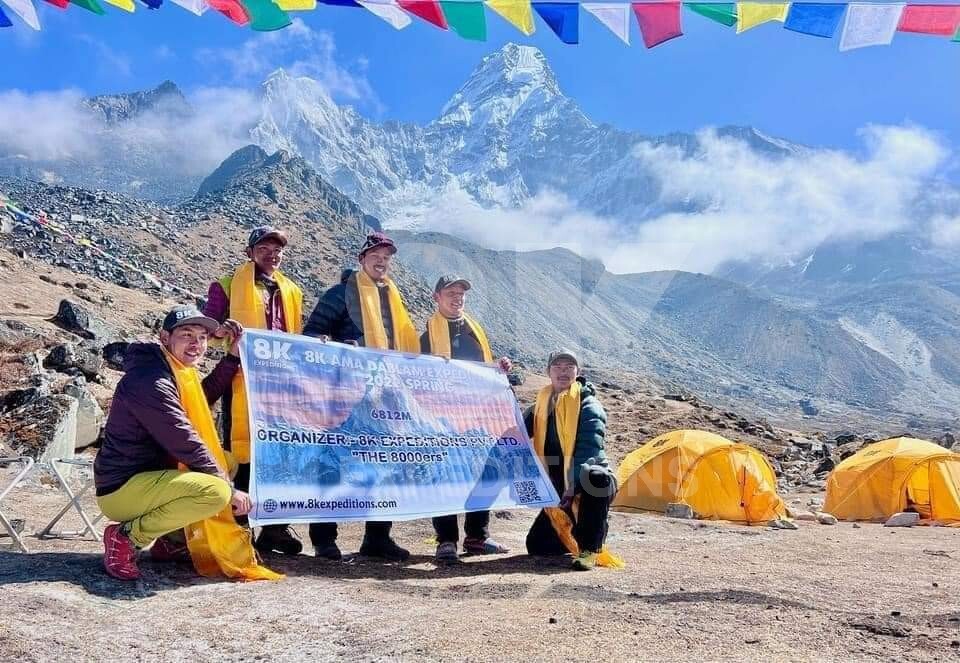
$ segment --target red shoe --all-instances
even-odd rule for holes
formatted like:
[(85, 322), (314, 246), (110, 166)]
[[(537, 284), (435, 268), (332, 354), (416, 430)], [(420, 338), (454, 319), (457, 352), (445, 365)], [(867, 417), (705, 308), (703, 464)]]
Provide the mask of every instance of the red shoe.
[(153, 560), (159, 562), (187, 562), (191, 560), (190, 554), (185, 542), (179, 542), (167, 536), (162, 536), (154, 541), (150, 549), (150, 555)]
[(105, 530), (103, 535), (104, 549), (104, 567), (109, 576), (122, 580), (134, 580), (140, 578), (140, 573), (136, 563), (137, 550), (132, 541), (122, 532), (120, 524), (111, 524)]

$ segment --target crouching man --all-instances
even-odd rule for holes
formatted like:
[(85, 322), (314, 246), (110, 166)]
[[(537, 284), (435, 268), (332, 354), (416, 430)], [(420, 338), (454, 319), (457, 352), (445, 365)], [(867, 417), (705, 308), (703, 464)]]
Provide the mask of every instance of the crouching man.
[(545, 508), (537, 517), (526, 539), (528, 554), (544, 556), (574, 554), (573, 569), (588, 570), (599, 564), (619, 567), (622, 563), (604, 550), (609, 506), (616, 492), (616, 480), (607, 463), (604, 444), (607, 417), (593, 386), (580, 377), (579, 361), (571, 351), (561, 350), (550, 355), (547, 370), (551, 383), (540, 391), (535, 404), (525, 413), (525, 424), (537, 454), (561, 499), (559, 508)]
[[(243, 331), (239, 324), (229, 319), (223, 326), (191, 306), (178, 306), (165, 315), (159, 343), (131, 343), (125, 357), (125, 374), (117, 386), (105, 428), (103, 445), (96, 458), (94, 471), (97, 500), (102, 513), (117, 524), (108, 525), (104, 533), (104, 564), (108, 575), (123, 580), (138, 579), (137, 552), (153, 543), (150, 554), (157, 560), (188, 559), (186, 544), (166, 535), (217, 516), (219, 531), (210, 539), (226, 539), (236, 534), (229, 528), (233, 517), (221, 514), (230, 506), (234, 514), (247, 515), (252, 505), (246, 492), (233, 490), (209, 407), (228, 391), (240, 366), (236, 345)], [(234, 339), (230, 352), (202, 382), (194, 368), (206, 353), (208, 338), (217, 331), (228, 333)], [(238, 573), (226, 573), (234, 577), (270, 577), (270, 571), (263, 575), (244, 573), (245, 567), (257, 571), (248, 533), (246, 545), (235, 537), (233, 554), (241, 556)], [(207, 560), (217, 560), (219, 552), (200, 532), (197, 538)], [(195, 556), (193, 561), (198, 571), (208, 576)]]

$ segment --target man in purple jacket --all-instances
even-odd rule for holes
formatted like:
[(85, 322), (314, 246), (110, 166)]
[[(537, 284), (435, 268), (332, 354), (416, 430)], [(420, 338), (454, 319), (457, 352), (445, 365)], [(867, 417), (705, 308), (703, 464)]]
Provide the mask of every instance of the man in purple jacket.
[[(164, 349), (186, 366), (195, 366), (206, 354), (208, 337), (218, 331), (229, 333), (234, 341), (229, 353), (202, 382), (205, 397), (212, 405), (229, 389), (240, 364), (236, 343), (244, 330), (230, 319), (222, 326), (192, 306), (178, 306), (166, 314), (159, 343), (132, 343), (125, 354), (125, 374), (117, 386), (105, 428), (103, 443), (93, 466), (98, 503), (105, 516), (118, 523), (107, 526), (104, 535), (106, 573), (118, 579), (131, 580), (140, 577), (136, 562), (137, 551), (153, 543), (150, 555), (159, 560), (186, 558), (185, 545), (163, 536), (214, 515), (230, 504), (237, 515), (246, 514), (252, 506), (248, 494), (232, 489), (229, 476), (220, 468), (191, 424), (185, 412)], [(178, 471), (178, 462), (186, 466), (189, 471)]]

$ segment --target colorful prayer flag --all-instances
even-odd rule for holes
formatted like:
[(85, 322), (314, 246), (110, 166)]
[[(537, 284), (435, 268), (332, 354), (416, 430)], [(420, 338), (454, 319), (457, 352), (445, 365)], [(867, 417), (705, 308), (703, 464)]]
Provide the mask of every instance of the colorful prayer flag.
[(684, 3), (685, 6), (696, 13), (729, 27), (734, 26), (737, 22), (737, 12), (735, 3)]
[(70, 0), (45, 0), (50, 4), (56, 6), (61, 9), (66, 9), (70, 3)]
[(358, 0), (359, 4), (398, 30), (405, 28), (413, 21), (397, 4), (395, 0)]
[(163, 0), (142, 0), (140, 1), (150, 9), (159, 9), (162, 5)]
[(135, 11), (135, 5), (133, 0), (104, 0), (109, 4), (124, 10), (131, 13)]
[(0, 7), (0, 28), (12, 27), (13, 23), (12, 22), (3, 11)]
[(582, 8), (593, 15), (627, 45), (630, 43), (629, 17), (630, 9), (629, 5), (622, 3), (589, 3), (582, 3)]
[(273, 0), (283, 11), (311, 11), (316, 9), (317, 4), (317, 0)]
[(890, 44), (893, 38), (900, 20), (905, 3), (894, 3), (884, 4), (855, 2), (849, 4), (840, 43), (839, 50), (844, 51), (864, 47)]
[(560, 39), (565, 44), (579, 44), (579, 7), (576, 3), (566, 2), (534, 2), (533, 7), (540, 16)]
[(224, 15), (230, 20), (238, 25), (244, 26), (249, 24), (250, 18), (246, 9), (236, 0), (206, 0), (207, 4)]
[(256, 31), (265, 32), (278, 30), (288, 26), (293, 22), (287, 13), (271, 0), (240, 0), (250, 16), (250, 28)]
[(649, 49), (683, 34), (681, 23), (681, 3), (678, 1), (672, 2), (639, 2), (631, 4), (638, 21), (645, 46)]
[(97, 0), (70, 0), (71, 3), (98, 15), (104, 15), (107, 13)]
[(485, 4), (510, 23), (526, 36), (533, 35), (535, 28), (530, 0), (487, 0)]
[(845, 6), (841, 4), (829, 3), (795, 3), (791, 4), (784, 28), (789, 30), (819, 37), (832, 38), (836, 32), (843, 17)]
[(482, 2), (463, 2), (455, 0), (441, 0), (441, 6), (449, 28), (464, 39), (478, 41), (486, 41), (487, 37), (485, 14)]
[(0, 0), (4, 4), (29, 26), (33, 29), (39, 31), (41, 28), (37, 14), (31, 0)]
[(767, 3), (739, 2), (737, 6), (737, 33), (741, 33), (766, 22), (775, 21), (784, 22), (790, 3)]
[(954, 35), (960, 25), (960, 5), (952, 5), (912, 4), (906, 6), (902, 14), (898, 27), (899, 31), (906, 32), (944, 36), (950, 37)]
[(448, 25), (445, 18), (439, 3), (437, 0), (398, 0), (398, 4), (406, 11), (444, 30), (448, 29)]
[(200, 17), (209, 7), (206, 0), (170, 0), (175, 4)]
[(960, 27), (959, 25), (957, 31), (955, 34), (952, 40), (954, 42), (960, 42)]

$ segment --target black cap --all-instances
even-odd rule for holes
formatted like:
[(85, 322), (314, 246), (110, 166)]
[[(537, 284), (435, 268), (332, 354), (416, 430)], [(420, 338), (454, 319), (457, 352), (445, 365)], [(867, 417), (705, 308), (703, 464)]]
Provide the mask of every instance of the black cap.
[(466, 290), (470, 290), (472, 286), (470, 282), (466, 279), (455, 275), (451, 275), (447, 274), (440, 277), (436, 283), (434, 290), (434, 293), (438, 293), (445, 288), (458, 284), (462, 286)]
[(188, 305), (179, 305), (170, 310), (166, 315), (163, 321), (162, 329), (168, 332), (173, 331), (175, 328), (186, 325), (199, 325), (204, 327), (211, 333), (215, 332), (221, 325), (214, 319), (203, 315), (196, 306)]
[(258, 244), (269, 239), (275, 239), (285, 247), (288, 243), (288, 239), (286, 234), (282, 231), (272, 226), (261, 226), (252, 230), (248, 239), (248, 248), (253, 248)]
[(571, 351), (567, 349), (561, 349), (551, 353), (548, 358), (547, 367), (548, 369), (555, 363), (561, 360), (567, 360), (579, 367), (580, 365), (577, 356)]
[(367, 236), (364, 243), (359, 252), (359, 257), (362, 258), (367, 251), (385, 247), (390, 249), (391, 255), (397, 253), (397, 248), (392, 239), (382, 232), (374, 232)]

